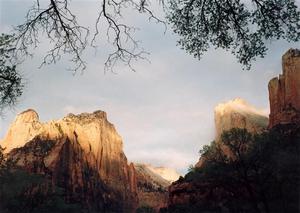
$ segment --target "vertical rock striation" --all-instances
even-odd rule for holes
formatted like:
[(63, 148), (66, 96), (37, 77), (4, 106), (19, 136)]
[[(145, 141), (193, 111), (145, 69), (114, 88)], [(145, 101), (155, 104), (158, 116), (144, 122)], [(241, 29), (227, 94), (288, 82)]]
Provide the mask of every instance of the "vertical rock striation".
[(38, 115), (34, 110), (27, 110), (17, 116), (16, 120), (11, 126), (5, 138), (0, 144), (8, 152), (10, 157), (17, 160), (17, 164), (34, 173), (43, 174), (49, 177), (54, 184), (66, 189), (66, 200), (82, 202), (87, 208), (103, 211), (127, 212), (134, 211), (138, 203), (136, 174), (133, 164), (128, 165), (126, 157), (123, 151), (123, 145), (122, 140), (115, 128), (107, 119), (106, 113), (102, 111), (96, 111), (93, 113), (83, 113), (78, 115), (70, 114), (62, 119), (45, 123), (40, 122)]
[(300, 50), (296, 49), (290, 49), (283, 55), (282, 60), (282, 64), (283, 74), (276, 77), (271, 80), (268, 85), (269, 92), (270, 110), (270, 114), (269, 129), (279, 124), (294, 123), (300, 123)]

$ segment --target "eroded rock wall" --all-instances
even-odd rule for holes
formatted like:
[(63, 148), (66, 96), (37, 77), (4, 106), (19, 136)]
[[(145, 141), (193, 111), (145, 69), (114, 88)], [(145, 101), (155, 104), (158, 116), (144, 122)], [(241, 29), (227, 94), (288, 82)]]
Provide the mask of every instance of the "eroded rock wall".
[(282, 64), (283, 74), (276, 77), (271, 80), (268, 85), (269, 92), (270, 110), (270, 116), (269, 129), (279, 124), (294, 123), (300, 123), (300, 50), (296, 49), (290, 49), (283, 55), (282, 60)]
[(67, 189), (69, 199), (81, 200), (86, 202), (87, 206), (94, 205), (101, 210), (125, 211), (126, 212), (134, 211), (138, 204), (136, 173), (133, 165), (128, 165), (126, 157), (123, 151), (123, 145), (122, 140), (115, 128), (107, 119), (106, 113), (102, 111), (97, 111), (93, 113), (83, 113), (78, 115), (70, 114), (62, 119), (45, 123), (40, 122), (38, 115), (34, 110), (27, 110), (17, 116), (16, 120), (11, 126), (6, 136), (0, 145), (6, 148), (6, 152), (9, 152), (9, 156), (18, 160), (17, 163), (32, 172), (45, 174), (49, 176), (55, 184), (58, 184)]

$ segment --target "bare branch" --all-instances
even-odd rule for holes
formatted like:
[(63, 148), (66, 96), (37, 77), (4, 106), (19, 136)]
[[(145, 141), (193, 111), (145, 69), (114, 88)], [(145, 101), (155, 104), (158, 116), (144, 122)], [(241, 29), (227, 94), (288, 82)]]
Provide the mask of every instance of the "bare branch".
[[(156, 16), (150, 7), (150, 1), (144, 0), (139, 1), (131, 0), (102, 0), (95, 26), (95, 31), (89, 43), (89, 34), (90, 32), (88, 28), (79, 24), (74, 13), (70, 9), (69, 0), (49, 0), (49, 5), (43, 9), (38, 0), (27, 13), (25, 22), (15, 28), (16, 37), (15, 46), (15, 58), (20, 59), (33, 54), (29, 51), (30, 47), (37, 47), (39, 44), (39, 39), (41, 34), (46, 36), (52, 46), (44, 57), (41, 66), (49, 64), (55, 63), (61, 59), (63, 55), (67, 54), (71, 56), (71, 60), (74, 64), (73, 71), (82, 70), (86, 69), (86, 63), (82, 57), (83, 52), (90, 42), (92, 47), (96, 47), (96, 38), (100, 36), (100, 31), (105, 33), (108, 39), (114, 50), (109, 54), (105, 63), (105, 70), (112, 70), (114, 66), (117, 62), (121, 62), (128, 66), (133, 71), (132, 63), (134, 60), (145, 59), (148, 53), (139, 48), (139, 43), (132, 35), (138, 29), (123, 22), (123, 15), (128, 8), (139, 13), (143, 13), (148, 15), (149, 20), (153, 20), (166, 26), (165, 22)], [(107, 27), (100, 30), (100, 23)]]

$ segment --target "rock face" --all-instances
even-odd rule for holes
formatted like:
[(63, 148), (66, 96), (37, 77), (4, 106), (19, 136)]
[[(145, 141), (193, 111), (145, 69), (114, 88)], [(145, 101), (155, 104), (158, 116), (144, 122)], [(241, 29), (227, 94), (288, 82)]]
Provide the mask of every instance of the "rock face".
[[(230, 153), (226, 146), (222, 144), (221, 137), (222, 132), (229, 130), (233, 128), (244, 128), (253, 133), (258, 133), (266, 129), (268, 124), (268, 119), (261, 110), (259, 110), (249, 104), (241, 98), (236, 98), (236, 99), (220, 104), (216, 106), (214, 111), (215, 119), (215, 126), (216, 130), (215, 141), (220, 144), (222, 149), (225, 154), (230, 155)], [(169, 195), (168, 206), (171, 210), (173, 206), (182, 205), (188, 205), (192, 203), (199, 202), (202, 200), (209, 200), (209, 195), (210, 193), (207, 189), (207, 183), (203, 182), (199, 183), (191, 182), (187, 181), (183, 178), (182, 178), (172, 184), (169, 188)], [(206, 160), (205, 158), (201, 157), (194, 167), (200, 168), (203, 166)]]
[[(244, 128), (253, 133), (260, 133), (268, 128), (272, 128), (279, 124), (289, 124), (284, 127), (280, 125), (281, 131), (285, 131), (290, 133), (294, 131), (298, 131), (300, 122), (300, 50), (295, 50), (291, 49), (287, 53), (283, 55), (283, 74), (271, 80), (268, 86), (269, 90), (270, 108), (269, 125), (268, 122), (268, 118), (264, 116), (262, 112), (251, 106), (241, 99), (235, 99), (226, 103), (218, 105), (215, 109), (215, 121), (216, 131), (215, 142), (220, 144), (222, 151), (227, 155), (226, 150), (222, 146), (221, 135), (223, 131), (233, 128)], [(189, 206), (196, 203), (201, 203), (206, 204), (210, 202), (213, 193), (208, 190), (209, 182), (204, 180), (196, 182), (189, 181), (187, 175), (185, 178), (181, 178), (169, 187), (169, 193), (168, 208), (172, 213), (172, 207), (179, 205), (185, 205)], [(205, 158), (200, 158), (199, 162), (194, 166), (201, 169), (205, 162)], [(215, 195), (220, 196), (225, 191), (218, 191), (218, 187), (215, 187), (216, 190)], [(193, 212), (198, 212), (198, 209), (193, 209)], [(235, 190), (239, 190), (238, 185)], [(228, 197), (233, 195), (227, 195)]]
[[(222, 133), (229, 130), (233, 128), (243, 128), (252, 133), (259, 133), (266, 129), (268, 124), (268, 118), (265, 116), (263, 111), (256, 108), (248, 103), (244, 100), (240, 98), (236, 98), (225, 103), (221, 103), (216, 106), (214, 111), (215, 121), (215, 126), (216, 130), (215, 141), (220, 144), (223, 149), (224, 153), (230, 154), (229, 153), (226, 147), (222, 146), (221, 137)], [(201, 167), (206, 160), (201, 157), (194, 167)]]
[(225, 103), (222, 103), (216, 106), (214, 111), (215, 115), (215, 123), (216, 133), (215, 140), (220, 141), (222, 132), (229, 130), (233, 128), (246, 128), (249, 132), (256, 133), (260, 132), (267, 127), (268, 123), (268, 119), (261, 110), (259, 110), (249, 104), (244, 100), (240, 98), (236, 98), (236, 99), (229, 101)]
[(162, 167), (156, 167), (148, 166), (149, 169), (153, 172), (159, 175), (163, 178), (171, 183), (179, 179), (180, 175), (176, 170), (170, 168)]
[(154, 167), (148, 164), (135, 163), (134, 165), (136, 170), (137, 176), (138, 195), (139, 199), (139, 207), (152, 207), (158, 212), (160, 208), (164, 208), (167, 204), (168, 196), (168, 192), (167, 187), (174, 181), (172, 180), (178, 178), (179, 176), (177, 172), (171, 169), (162, 167)]
[(42, 131), (42, 126), (39, 120), (39, 116), (38, 115), (34, 110), (30, 109), (28, 109), (17, 116), (15, 120), (10, 126), (8, 132), (5, 137), (3, 141), (0, 141), (1, 146), (6, 148), (4, 152), (8, 152), (10, 151), (14, 148), (16, 148), (24, 146), (27, 142), (31, 140)]
[(11, 158), (17, 160), (17, 164), (34, 173), (44, 174), (50, 178), (52, 182), (66, 190), (66, 199), (72, 201), (79, 201), (84, 204), (87, 208), (91, 208), (105, 212), (129, 212), (134, 211), (138, 203), (136, 173), (133, 164), (128, 165), (126, 157), (123, 151), (122, 139), (118, 134), (114, 126), (107, 119), (106, 113), (102, 111), (96, 111), (93, 113), (83, 113), (78, 115), (70, 114), (62, 119), (45, 123), (40, 122), (38, 114), (33, 110), (27, 110), (17, 116), (16, 120), (11, 126), (6, 136), (0, 145), (5, 148)]
[(282, 58), (282, 62), (283, 74), (270, 80), (268, 87), (269, 91), (270, 111), (270, 116), (269, 129), (277, 125), (277, 124), (296, 123), (300, 123), (300, 50), (294, 49), (290, 49), (284, 54)]

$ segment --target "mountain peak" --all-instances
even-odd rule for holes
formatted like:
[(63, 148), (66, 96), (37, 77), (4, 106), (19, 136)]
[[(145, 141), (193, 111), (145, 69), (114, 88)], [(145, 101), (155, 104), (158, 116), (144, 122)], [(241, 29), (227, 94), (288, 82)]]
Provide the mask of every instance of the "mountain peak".
[[(126, 209), (126, 212), (132, 212), (131, 210), (136, 208), (138, 202), (135, 170), (132, 165), (128, 165), (126, 156), (123, 151), (123, 145), (122, 140), (114, 127), (106, 118), (106, 113), (102, 111), (96, 111), (92, 113), (70, 114), (62, 119), (45, 122), (39, 122), (38, 114), (33, 110), (29, 109), (19, 114), (16, 119), (11, 125), (7, 134), (1, 144), (12, 159), (16, 161), (17, 165), (33, 173), (48, 174), (52, 182), (65, 188), (68, 199), (73, 199), (79, 201), (88, 208), (96, 208), (97, 212), (103, 212), (104, 205), (108, 208), (109, 212), (120, 212), (119, 209)], [(83, 196), (77, 197), (78, 192), (82, 192)], [(48, 152), (43, 152), (46, 146)]]
[(259, 132), (267, 127), (268, 123), (268, 119), (263, 111), (256, 108), (244, 100), (240, 98), (236, 98), (227, 102), (219, 104), (215, 107), (215, 115), (216, 137), (216, 141), (220, 140), (222, 132), (229, 130), (233, 128), (244, 128), (251, 132), (255, 133)]
[(38, 122), (39, 120), (39, 116), (37, 112), (33, 109), (28, 109), (22, 112), (17, 115), (16, 121), (21, 122), (27, 123), (28, 122), (34, 122), (34, 121)]
[(235, 98), (235, 99), (227, 101), (228, 102), (218, 104), (215, 108), (215, 113), (221, 114), (221, 115), (226, 113), (227, 112), (235, 111), (238, 112), (244, 112), (257, 114), (265, 116), (265, 114), (263, 111), (256, 108), (243, 99), (241, 98)]
[(137, 168), (141, 168), (149, 170), (155, 174), (162, 178), (170, 183), (171, 183), (177, 180), (180, 176), (180, 174), (174, 169), (160, 166), (158, 167), (152, 166), (151, 164), (139, 163), (134, 163), (135, 167)]

